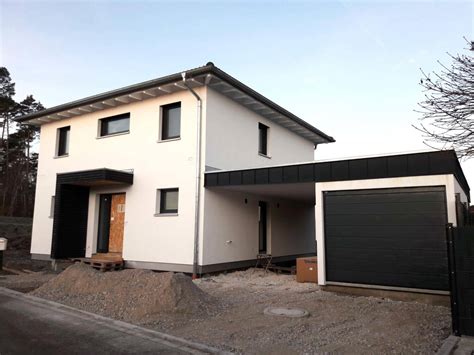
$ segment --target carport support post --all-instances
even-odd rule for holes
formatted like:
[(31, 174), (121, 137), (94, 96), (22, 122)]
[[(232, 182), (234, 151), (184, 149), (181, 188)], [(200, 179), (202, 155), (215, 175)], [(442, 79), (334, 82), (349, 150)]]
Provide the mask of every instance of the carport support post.
[(448, 259), (448, 269), (450, 289), (451, 312), (452, 318), (452, 330), (454, 335), (458, 336), (460, 335), (459, 322), (458, 302), (457, 295), (456, 269), (455, 254), (453, 238), (453, 224), (449, 222), (446, 226), (447, 249)]

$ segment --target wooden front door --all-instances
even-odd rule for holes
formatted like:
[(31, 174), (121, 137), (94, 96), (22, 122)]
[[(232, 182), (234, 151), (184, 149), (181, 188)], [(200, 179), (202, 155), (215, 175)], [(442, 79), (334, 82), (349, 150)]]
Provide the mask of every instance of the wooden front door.
[(123, 243), (124, 228), (125, 214), (125, 194), (113, 194), (111, 199), (110, 216), (109, 246), (108, 251), (111, 253), (122, 253)]

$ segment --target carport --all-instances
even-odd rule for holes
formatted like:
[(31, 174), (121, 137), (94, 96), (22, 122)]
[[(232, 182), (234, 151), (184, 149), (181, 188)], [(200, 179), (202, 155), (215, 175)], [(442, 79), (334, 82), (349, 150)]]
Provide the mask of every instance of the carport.
[(456, 223), (469, 203), (469, 188), (454, 151), (440, 151), (310, 163), (229, 171), (207, 172), (205, 178), (205, 188), (216, 190), (234, 190), (263, 195), (267, 194), (288, 199), (311, 201), (315, 206), (315, 235), (318, 259), (318, 281), (320, 285), (334, 285), (438, 293), (446, 293), (449, 288), (448, 282), (445, 223)]

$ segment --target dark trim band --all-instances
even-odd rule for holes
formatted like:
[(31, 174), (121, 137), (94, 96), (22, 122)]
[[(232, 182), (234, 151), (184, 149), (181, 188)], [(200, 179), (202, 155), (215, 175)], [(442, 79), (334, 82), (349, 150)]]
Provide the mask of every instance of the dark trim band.
[(441, 151), (374, 157), (325, 162), (318, 162), (298, 164), (276, 167), (247, 169), (221, 172), (205, 172), (205, 187), (292, 183), (342, 181), (417, 176), (453, 174), (470, 200), (469, 195), (470, 189), (454, 150)]

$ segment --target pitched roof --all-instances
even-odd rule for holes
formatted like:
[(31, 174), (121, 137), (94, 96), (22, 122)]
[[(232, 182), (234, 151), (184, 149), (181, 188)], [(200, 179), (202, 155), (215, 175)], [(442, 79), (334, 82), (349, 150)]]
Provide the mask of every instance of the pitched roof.
[[(335, 142), (334, 138), (324, 133), (313, 126), (257, 92), (215, 66), (211, 61), (204, 66), (184, 71), (188, 86), (197, 87), (206, 85), (255, 112), (279, 124), (316, 144)], [(93, 112), (116, 106), (164, 95), (186, 89), (182, 82), (182, 72), (174, 74), (117, 89), (56, 106), (47, 109), (22, 116), (17, 119), (18, 122), (38, 125)]]

